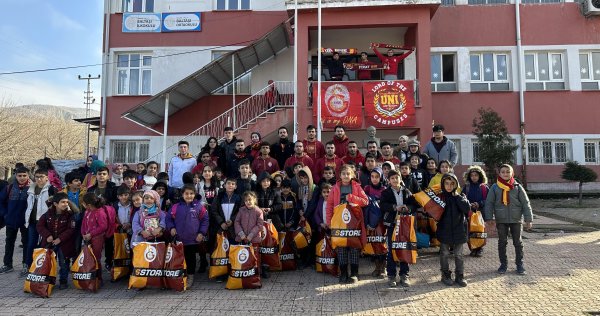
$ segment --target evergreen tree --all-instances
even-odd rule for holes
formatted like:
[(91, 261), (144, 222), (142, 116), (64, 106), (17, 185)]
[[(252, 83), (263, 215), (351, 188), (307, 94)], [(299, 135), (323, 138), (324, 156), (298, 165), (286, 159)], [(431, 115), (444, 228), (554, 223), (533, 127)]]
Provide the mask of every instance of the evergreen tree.
[(479, 146), (479, 161), (483, 162), (490, 181), (495, 181), (497, 172), (500, 165), (505, 164), (514, 165), (515, 150), (519, 147), (513, 144), (513, 139), (508, 133), (505, 122), (499, 114), (490, 108), (484, 109), (483, 107), (478, 110), (479, 116), (473, 119), (472, 128), (473, 126), (473, 133), (477, 138)]
[(580, 165), (575, 161), (569, 161), (565, 164), (565, 168), (562, 172), (561, 177), (566, 180), (579, 182), (579, 199), (578, 204), (581, 205), (582, 203), (582, 189), (583, 183), (588, 182), (594, 182), (597, 178), (597, 174), (591, 169), (587, 167)]

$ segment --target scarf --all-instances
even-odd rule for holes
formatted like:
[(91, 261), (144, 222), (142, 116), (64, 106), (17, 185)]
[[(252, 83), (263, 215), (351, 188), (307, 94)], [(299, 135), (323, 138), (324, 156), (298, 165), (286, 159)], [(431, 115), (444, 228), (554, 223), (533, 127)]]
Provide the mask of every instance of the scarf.
[(246, 158), (246, 152), (243, 151), (239, 152), (235, 151), (234, 154), (235, 158), (239, 159), (240, 160), (244, 158)]
[(509, 181), (506, 181), (499, 177), (498, 176), (496, 184), (503, 190), (502, 197), (502, 202), (505, 206), (509, 204), (509, 193), (515, 186), (515, 181), (513, 177), (511, 177)]
[(439, 154), (441, 150), (444, 146), (445, 146), (447, 142), (447, 138), (444, 136), (441, 142), (439, 142), (439, 143), (435, 141), (435, 138), (431, 138), (431, 142), (433, 145), (435, 149)]
[(184, 155), (178, 154), (178, 155), (182, 160), (186, 159), (193, 158), (193, 155), (192, 154), (188, 152), (189, 153), (187, 153)]
[(147, 212), (148, 216), (152, 216), (156, 214), (157, 210), (157, 208), (156, 204), (151, 205), (153, 206), (148, 206), (144, 204), (143, 203), (142, 208), (143, 210)]
[(31, 181), (32, 180), (28, 179), (27, 180), (24, 184), (20, 184), (17, 182), (16, 181), (18, 189), (22, 189), (26, 187), (29, 187), (31, 185)]
[(407, 50), (411, 50), (414, 48), (410, 47), (401, 45), (388, 44), (384, 43), (371, 43), (370, 46), (372, 48), (387, 48), (396, 49)]

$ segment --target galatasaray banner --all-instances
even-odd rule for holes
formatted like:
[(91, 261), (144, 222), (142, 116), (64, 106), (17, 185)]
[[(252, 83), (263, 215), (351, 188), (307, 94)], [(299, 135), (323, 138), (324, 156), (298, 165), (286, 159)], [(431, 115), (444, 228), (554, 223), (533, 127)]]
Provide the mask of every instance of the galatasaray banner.
[(396, 127), (415, 126), (415, 107), (413, 81), (396, 80), (396, 81), (363, 82), (363, 88), (366, 124), (378, 127)]
[[(321, 94), (321, 119), (323, 128), (333, 128), (337, 125), (343, 125), (347, 128), (362, 128), (362, 92), (361, 94), (362, 83), (358, 82), (323, 82), (321, 86), (322, 89)], [(318, 85), (313, 82), (313, 115), (317, 117), (317, 105), (316, 101), (318, 96), (317, 89)]]

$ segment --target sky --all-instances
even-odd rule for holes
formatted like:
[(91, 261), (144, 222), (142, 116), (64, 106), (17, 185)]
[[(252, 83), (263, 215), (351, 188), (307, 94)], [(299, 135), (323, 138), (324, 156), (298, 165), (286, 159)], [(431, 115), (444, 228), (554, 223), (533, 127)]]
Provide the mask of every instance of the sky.
[[(0, 73), (80, 65), (102, 64), (103, 0), (0, 0), (0, 9), (3, 13), (3, 17), (0, 21)], [(101, 66), (24, 74), (0, 75), (0, 99), (10, 100), (13, 105), (42, 104), (85, 108), (84, 93), (87, 87), (87, 81), (78, 80), (78, 74), (85, 78), (89, 74), (96, 76), (101, 74)], [(92, 80), (93, 97), (97, 100), (91, 109), (100, 110), (101, 80)]]

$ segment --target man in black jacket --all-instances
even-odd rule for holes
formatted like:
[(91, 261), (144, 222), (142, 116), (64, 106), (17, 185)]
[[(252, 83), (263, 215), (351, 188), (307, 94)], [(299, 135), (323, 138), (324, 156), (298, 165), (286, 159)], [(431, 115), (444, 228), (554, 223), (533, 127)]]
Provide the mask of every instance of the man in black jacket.
[(288, 140), (288, 128), (282, 126), (278, 129), (279, 141), (271, 145), (270, 153), (272, 157), (276, 159), (280, 168), (283, 168), (287, 159), (291, 157), (294, 153), (294, 144)]

